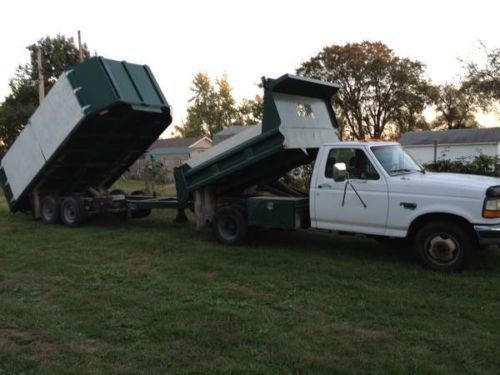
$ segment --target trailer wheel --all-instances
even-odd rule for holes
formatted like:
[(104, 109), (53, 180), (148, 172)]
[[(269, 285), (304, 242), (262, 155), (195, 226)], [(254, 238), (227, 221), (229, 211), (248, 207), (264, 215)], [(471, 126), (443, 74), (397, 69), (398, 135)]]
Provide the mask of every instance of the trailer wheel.
[(474, 252), (474, 244), (472, 239), (468, 232), (464, 227), (452, 222), (430, 222), (422, 227), (416, 234), (414, 242), (415, 255), (421, 264), (426, 267), (436, 271), (452, 272), (461, 270), (468, 262)]
[(214, 233), (219, 242), (229, 245), (237, 245), (242, 243), (246, 240), (248, 231), (247, 222), (243, 212), (237, 208), (226, 206), (217, 210), (214, 217), (213, 228)]
[(40, 207), (40, 213), (42, 222), (48, 224), (56, 224), (60, 222), (60, 209), (61, 203), (59, 197), (52, 195), (47, 195), (42, 199)]
[(84, 222), (87, 217), (87, 213), (82, 200), (76, 197), (67, 197), (63, 199), (61, 206), (61, 219), (64, 225), (70, 227), (78, 227)]
[[(130, 210), (130, 216), (133, 218), (143, 218), (147, 217), (151, 214), (152, 210), (150, 209), (141, 208), (138, 208)], [(130, 194), (133, 196), (142, 196), (146, 195), (144, 191), (136, 190), (138, 191), (134, 191)]]

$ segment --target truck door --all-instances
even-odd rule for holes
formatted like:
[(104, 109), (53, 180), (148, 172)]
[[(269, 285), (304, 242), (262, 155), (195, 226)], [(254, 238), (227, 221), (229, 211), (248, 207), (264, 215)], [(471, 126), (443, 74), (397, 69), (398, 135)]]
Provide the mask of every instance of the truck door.
[[(362, 148), (333, 148), (329, 151), (327, 159), (322, 161), (315, 186), (312, 186), (315, 204), (315, 216), (313, 220), (318, 228), (381, 235), (385, 233), (388, 211), (388, 187), (384, 176), (376, 169), (375, 165)], [(335, 182), (333, 178), (333, 165), (340, 162), (346, 163), (350, 181)]]

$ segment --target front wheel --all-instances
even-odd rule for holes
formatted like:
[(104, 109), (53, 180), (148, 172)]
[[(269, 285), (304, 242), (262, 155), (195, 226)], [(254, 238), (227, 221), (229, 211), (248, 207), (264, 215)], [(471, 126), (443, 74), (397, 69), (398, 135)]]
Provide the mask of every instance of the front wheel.
[(242, 243), (246, 240), (248, 231), (246, 218), (241, 210), (229, 206), (222, 207), (217, 210), (214, 216), (213, 225), (213, 230), (216, 237), (220, 242), (229, 245), (237, 245)]
[(438, 271), (452, 272), (461, 270), (469, 261), (474, 251), (474, 243), (466, 228), (464, 226), (451, 222), (431, 222), (420, 228), (416, 234), (414, 244), (414, 248), (417, 259), (426, 267)]

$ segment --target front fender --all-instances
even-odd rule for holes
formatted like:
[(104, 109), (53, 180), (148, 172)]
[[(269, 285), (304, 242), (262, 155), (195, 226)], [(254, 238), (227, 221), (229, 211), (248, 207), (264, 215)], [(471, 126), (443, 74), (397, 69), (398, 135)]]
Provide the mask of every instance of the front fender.
[[(401, 196), (400, 199), (392, 199), (390, 206), (387, 229), (387, 236), (405, 237), (412, 223), (420, 217), (431, 214), (444, 214), (457, 216), (472, 224), (484, 223), (485, 219), (481, 217), (482, 204), (479, 199), (466, 198), (462, 199), (444, 197), (438, 200), (434, 199), (430, 202), (425, 197), (410, 199), (407, 198), (403, 201)], [(410, 202), (416, 206), (411, 205), (402, 205), (407, 202)]]

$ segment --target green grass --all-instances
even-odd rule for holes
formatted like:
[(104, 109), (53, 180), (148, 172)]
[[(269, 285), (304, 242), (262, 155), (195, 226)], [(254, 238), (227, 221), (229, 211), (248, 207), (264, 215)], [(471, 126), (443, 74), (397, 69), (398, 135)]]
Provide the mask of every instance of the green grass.
[[(180, 226), (173, 223), (174, 211), (156, 212), (148, 219), (123, 221), (111, 217), (91, 220), (85, 227), (74, 229), (44, 225), (21, 214), (9, 214), (4, 200), (0, 198), (0, 374), (23, 373), (123, 373), (138, 374), (243, 372), (248, 373), (498, 373), (500, 362), (500, 251), (488, 248), (464, 273), (442, 274), (422, 270), (405, 251), (388, 251), (371, 240), (309, 232), (274, 232), (261, 234), (245, 247), (225, 247), (214, 242), (209, 232), (196, 233), (192, 223)], [(136, 187), (127, 180), (120, 187)]]

